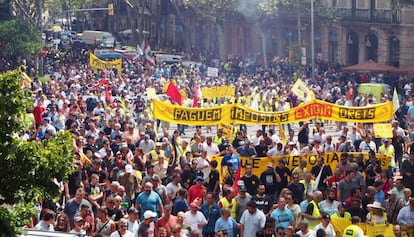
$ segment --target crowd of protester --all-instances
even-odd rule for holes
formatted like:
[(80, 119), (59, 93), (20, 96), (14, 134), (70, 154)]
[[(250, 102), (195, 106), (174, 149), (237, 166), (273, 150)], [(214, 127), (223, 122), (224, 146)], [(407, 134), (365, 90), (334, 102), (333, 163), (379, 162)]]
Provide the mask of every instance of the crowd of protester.
[[(264, 69), (261, 64), (252, 65), (236, 57), (223, 61), (209, 60), (204, 63), (219, 68), (220, 75), (216, 78), (206, 76), (204, 72), (195, 66), (161, 64), (154, 66), (125, 59), (120, 73), (115, 67), (95, 72), (88, 66), (88, 49), (74, 52), (50, 52), (45, 58), (45, 72), (51, 76), (47, 82), (35, 77), (30, 86), (34, 96), (33, 125), (21, 134), (22, 139), (36, 141), (47, 139), (62, 131), (69, 131), (73, 134), (76, 171), (68, 177), (68, 181), (60, 184), (62, 190), (60, 202), (45, 201), (40, 204), (40, 214), (34, 225), (34, 229), (65, 232), (86, 236), (134, 237), (171, 236), (227, 236), (231, 237), (278, 236), (337, 236), (330, 221), (333, 216), (352, 220), (352, 224), (344, 236), (362, 236), (357, 224), (362, 221), (371, 224), (394, 224), (394, 236), (401, 236), (402, 228), (412, 235), (414, 224), (414, 201), (411, 197), (414, 186), (414, 153), (410, 122), (414, 120), (414, 106), (410, 81), (404, 78), (396, 82), (386, 75), (344, 75), (338, 71), (338, 66), (321, 61), (316, 62), (316, 80), (309, 79), (310, 69), (305, 67), (303, 75), (297, 73), (298, 69), (283, 58), (274, 58), (270, 69)], [(235, 85), (236, 93), (227, 97), (201, 101), (199, 108), (229, 103), (239, 103), (249, 106), (257, 94), (260, 111), (283, 111), (307, 101), (309, 97), (298, 97), (289, 90), (296, 78), (302, 78), (319, 99), (345, 106), (364, 106), (392, 100), (390, 94), (384, 93), (380, 98), (356, 92), (360, 82), (387, 82), (397, 87), (403, 100), (392, 124), (394, 137), (387, 139), (377, 139), (371, 126), (364, 124), (350, 124), (316, 120), (287, 126), (287, 142), (283, 142), (275, 126), (264, 126), (255, 132), (243, 125), (237, 126), (233, 137), (224, 137), (222, 130), (208, 127), (177, 126), (152, 118), (150, 100), (145, 94), (146, 88), (153, 87), (159, 95), (163, 93), (163, 83), (173, 79), (179, 88), (184, 89), (190, 99), (194, 97), (193, 86)], [(289, 169), (284, 158), (269, 163), (259, 176), (253, 174), (253, 167), (248, 164), (239, 181), (236, 176), (241, 157), (272, 159), (276, 156), (293, 155), (323, 154), (329, 152), (341, 152), (339, 163), (334, 167), (325, 164), (322, 155), (311, 170), (306, 169), (307, 163), (303, 158), (297, 168)], [(382, 169), (375, 154), (385, 154), (392, 157), (388, 169)], [(368, 152), (370, 158), (366, 160), (349, 152)], [(28, 74), (34, 76), (35, 71), (29, 62), (24, 62), (28, 69)], [(326, 134), (327, 129), (336, 130), (334, 136)], [(399, 172), (403, 177), (392, 177)]]

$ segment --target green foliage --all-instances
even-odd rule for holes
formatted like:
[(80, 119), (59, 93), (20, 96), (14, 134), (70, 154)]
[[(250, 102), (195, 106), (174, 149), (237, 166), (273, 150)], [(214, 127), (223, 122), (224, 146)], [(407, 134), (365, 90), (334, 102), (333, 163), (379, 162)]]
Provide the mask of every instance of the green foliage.
[(238, 1), (236, 0), (223, 0), (219, 1), (213, 0), (183, 0), (184, 5), (188, 7), (192, 7), (202, 14), (203, 15), (211, 18), (216, 22), (221, 22), (223, 21), (225, 16), (228, 12), (233, 11)]
[(0, 21), (0, 57), (11, 57), (16, 58), (16, 57), (34, 54), (41, 49), (41, 44), (40, 35), (38, 31), (28, 22), (21, 20), (9, 20), (7, 21)]
[[(311, 4), (311, 0), (300, 0), (296, 1), (292, 0), (280, 0), (280, 5), (284, 7), (283, 8), (293, 12), (297, 14), (303, 15), (306, 14), (310, 14)], [(337, 9), (335, 8), (331, 8), (326, 5), (324, 1), (320, 0), (314, 0), (314, 12), (316, 16), (328, 18), (333, 18), (337, 17), (338, 13)], [(270, 0), (264, 0), (267, 1), (272, 1)]]
[(264, 12), (269, 15), (277, 13), (280, 4), (280, 0), (264, 0), (260, 3), (259, 4), (259, 9), (263, 11)]
[(31, 100), (31, 92), (20, 88), (22, 80), (20, 71), (15, 70), (0, 75), (0, 138), (2, 142), (0, 145), (0, 162), (3, 166), (0, 170), (0, 229), (2, 230), (0, 236), (15, 236), (23, 225), (29, 222), (30, 217), (33, 217), (35, 212), (34, 205), (39, 200), (56, 198), (59, 190), (57, 185), (53, 181), (54, 177), (58, 182), (66, 179), (75, 169), (72, 162), (74, 157), (72, 151), (73, 150), (72, 135), (68, 132), (62, 133), (55, 136), (51, 139), (40, 142), (26, 142), (14, 137), (23, 127), (24, 116), (26, 108), (32, 105)]

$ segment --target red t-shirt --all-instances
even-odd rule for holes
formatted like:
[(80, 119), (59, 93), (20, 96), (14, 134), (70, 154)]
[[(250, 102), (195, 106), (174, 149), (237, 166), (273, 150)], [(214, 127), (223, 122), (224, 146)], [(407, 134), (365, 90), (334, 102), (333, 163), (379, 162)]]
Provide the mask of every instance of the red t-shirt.
[(35, 121), (35, 124), (38, 125), (42, 123), (42, 114), (45, 110), (46, 109), (42, 106), (35, 106), (33, 112), (34, 117)]
[(199, 186), (195, 184), (189, 188), (188, 193), (189, 204), (190, 204), (197, 198), (199, 198), (201, 201), (203, 198), (205, 190), (206, 192), (206, 187), (204, 186)]
[(164, 215), (156, 222), (155, 231), (157, 233), (158, 233), (158, 229), (159, 227), (163, 227), (166, 228), (167, 232), (167, 236), (170, 236), (171, 227), (177, 223), (177, 217), (172, 215), (169, 215), (171, 216), (167, 219)]

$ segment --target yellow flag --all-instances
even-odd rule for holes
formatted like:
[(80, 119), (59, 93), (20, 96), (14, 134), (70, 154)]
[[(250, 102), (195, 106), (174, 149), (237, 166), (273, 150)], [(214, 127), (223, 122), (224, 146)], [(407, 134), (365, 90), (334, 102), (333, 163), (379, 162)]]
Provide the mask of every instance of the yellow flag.
[[(303, 98), (306, 91), (307, 97), (307, 98), (311, 100), (316, 98), (315, 97), (314, 92), (308, 88), (306, 84), (300, 79), (297, 79), (295, 83), (291, 89), (291, 90), (296, 96), (301, 97)], [(304, 99), (306, 99), (305, 97)]]
[(394, 88), (393, 99), (393, 113), (394, 113), (400, 108), (400, 104), (398, 94), (396, 88)]
[(278, 124), (279, 128), (279, 135), (282, 140), (283, 144), (286, 144), (287, 142), (287, 141), (283, 125), (280, 123)]
[(32, 81), (32, 79), (24, 72), (22, 72), (21, 75), (23, 79), (23, 80), (21, 84), (21, 88), (24, 88), (28, 86)]

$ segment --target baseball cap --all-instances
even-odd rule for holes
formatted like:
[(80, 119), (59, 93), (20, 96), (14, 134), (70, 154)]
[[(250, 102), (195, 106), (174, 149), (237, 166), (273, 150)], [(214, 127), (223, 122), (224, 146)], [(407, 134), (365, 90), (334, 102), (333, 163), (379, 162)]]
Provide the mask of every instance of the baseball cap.
[(76, 216), (74, 219), (75, 222), (79, 222), (85, 220), (80, 216)]
[(321, 218), (326, 220), (330, 220), (330, 215), (326, 213), (327, 214), (323, 214)]
[(285, 158), (281, 158), (281, 160), (280, 158), (278, 162), (281, 163), (286, 164), (287, 163)]
[(148, 211), (145, 211), (143, 217), (144, 215), (144, 219), (155, 218), (157, 215), (158, 214), (150, 210), (146, 210)]
[(267, 167), (272, 168), (273, 168), (273, 163), (269, 162), (267, 165)]
[(293, 141), (291, 141), (287, 144), (290, 145), (295, 146), (297, 144)]
[(242, 192), (246, 192), (247, 190), (246, 186), (244, 185), (240, 185), (239, 187), (239, 191)]
[(197, 202), (195, 201), (193, 201), (190, 205), (190, 207), (195, 207), (199, 208), (199, 206)]
[(133, 167), (129, 164), (125, 166), (125, 169), (126, 173), (132, 173), (133, 171)]
[(197, 176), (196, 179), (196, 181), (204, 181), (203, 177), (201, 176)]
[(397, 194), (397, 191), (393, 189), (392, 189), (388, 191), (387, 194), (392, 195), (393, 194)]
[(128, 214), (138, 214), (139, 212), (136, 208), (132, 207), (128, 210)]

